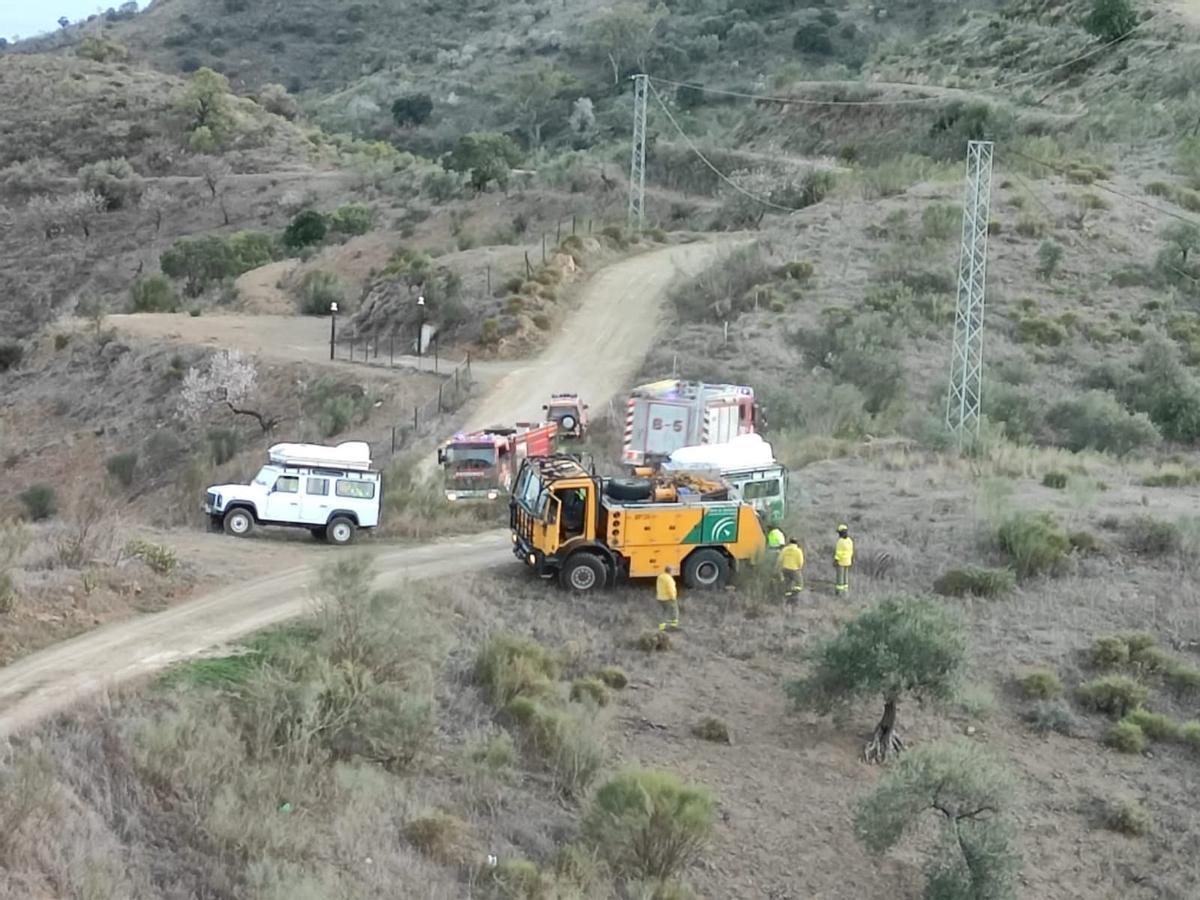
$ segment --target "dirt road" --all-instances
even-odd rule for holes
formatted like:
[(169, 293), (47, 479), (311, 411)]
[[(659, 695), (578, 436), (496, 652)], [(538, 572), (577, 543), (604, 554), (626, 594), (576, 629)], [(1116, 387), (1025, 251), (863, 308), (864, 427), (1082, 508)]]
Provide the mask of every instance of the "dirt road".
[[(270, 573), (271, 559), (279, 566), (279, 556), (265, 558), (263, 572), (189, 603), (133, 621), (114, 624), (26, 658), (0, 671), (0, 737), (26, 727), (88, 695), (203, 653), (206, 649), (305, 612), (316, 567), (332, 556), (327, 549), (296, 544), (296, 566)], [(605, 269), (583, 289), (578, 307), (551, 348), (538, 359), (504, 376), (469, 412), (471, 426), (537, 416), (544, 398), (553, 390), (578, 390), (599, 413), (633, 375), (657, 333), (668, 286), (679, 272), (698, 268), (717, 253), (716, 243), (695, 243), (647, 253)], [(301, 319), (257, 321), (248, 317), (171, 317), (157, 316), (113, 317), (118, 327), (141, 335), (206, 343), (213, 339), (241, 349), (295, 353), (297, 359), (312, 359), (313, 345), (302, 329), (309, 324)], [(408, 549), (377, 547), (370, 550), (382, 584), (515, 564), (506, 532), (496, 531)], [(249, 542), (230, 546), (230, 554), (257, 556)], [(194, 535), (195, 540), (230, 541), (227, 537)]]

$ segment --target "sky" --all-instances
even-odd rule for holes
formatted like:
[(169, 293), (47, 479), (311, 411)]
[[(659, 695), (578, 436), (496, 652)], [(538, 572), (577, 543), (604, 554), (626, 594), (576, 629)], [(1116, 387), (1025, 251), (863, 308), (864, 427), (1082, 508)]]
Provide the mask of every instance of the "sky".
[(74, 22), (89, 15), (120, 4), (120, 0), (111, 0), (102, 4), (96, 0), (0, 0), (0, 35), (11, 39), (15, 35), (30, 37), (43, 32), (55, 30), (59, 16), (65, 16)]

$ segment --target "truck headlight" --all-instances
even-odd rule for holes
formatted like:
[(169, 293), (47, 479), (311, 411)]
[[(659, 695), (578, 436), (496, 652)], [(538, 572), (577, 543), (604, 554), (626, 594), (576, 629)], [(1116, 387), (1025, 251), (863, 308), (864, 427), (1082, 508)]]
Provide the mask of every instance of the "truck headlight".
[(498, 491), (489, 491), (487, 494), (487, 500), (496, 500), (498, 496)]
[(454, 492), (447, 492), (446, 496), (447, 500), (452, 502), (457, 500), (457, 494)]
[(515, 532), (510, 535), (511, 539), (511, 540), (514, 545), (518, 542), (518, 538)]
[(537, 561), (535, 554), (532, 553), (527, 556), (527, 561), (530, 566), (535, 566)]

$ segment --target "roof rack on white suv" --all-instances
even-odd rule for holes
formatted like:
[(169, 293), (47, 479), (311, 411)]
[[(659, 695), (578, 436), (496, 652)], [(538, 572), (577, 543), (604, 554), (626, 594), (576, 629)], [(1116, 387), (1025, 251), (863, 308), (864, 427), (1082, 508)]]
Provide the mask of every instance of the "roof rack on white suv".
[(268, 451), (269, 460), (272, 464), (294, 467), (324, 467), (358, 471), (369, 471), (371, 467), (371, 453), (369, 445), (365, 442), (351, 441), (332, 447), (311, 444), (283, 443), (271, 446)]

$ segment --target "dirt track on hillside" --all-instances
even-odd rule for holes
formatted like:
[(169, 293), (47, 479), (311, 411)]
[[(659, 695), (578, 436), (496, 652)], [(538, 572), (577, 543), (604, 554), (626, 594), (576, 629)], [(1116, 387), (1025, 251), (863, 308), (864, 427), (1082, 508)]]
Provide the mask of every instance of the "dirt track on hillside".
[[(330, 557), (329, 548), (296, 543), (294, 567), (241, 582), (181, 606), (146, 617), (109, 626), (30, 656), (0, 671), (0, 737), (26, 727), (88, 695), (202, 654), (209, 648), (304, 613), (310, 601), (308, 591), (318, 565)], [(655, 337), (669, 284), (680, 271), (697, 268), (717, 252), (715, 243), (696, 243), (651, 252), (602, 270), (582, 291), (577, 311), (569, 317), (556, 341), (541, 357), (505, 375), (469, 412), (469, 426), (536, 417), (544, 398), (553, 390), (578, 390), (599, 414), (635, 372)], [(510, 544), (504, 531), (493, 531), (467, 538), (408, 548), (375, 547), (369, 550), (383, 584), (403, 579), (437, 577), (513, 564)], [(311, 342), (278, 332), (276, 320), (224, 322), (216, 317), (115, 316), (117, 327), (146, 336), (209, 343), (213, 338), (250, 351), (257, 340), (278, 354), (283, 347), (295, 359), (313, 359)], [(237, 544), (221, 536), (196, 535), (195, 542), (229, 541), (229, 556), (255, 556), (252, 542)]]

